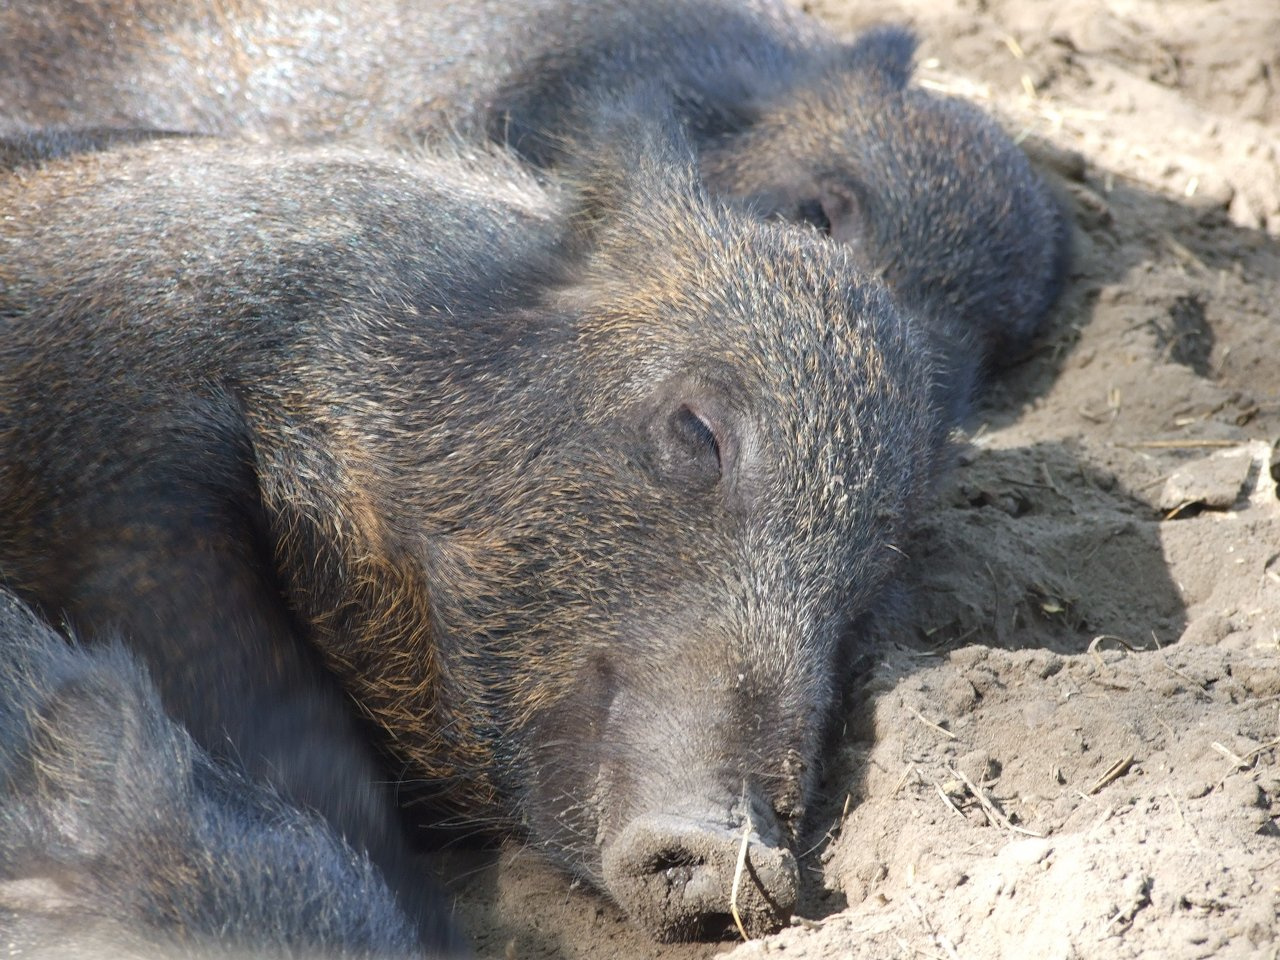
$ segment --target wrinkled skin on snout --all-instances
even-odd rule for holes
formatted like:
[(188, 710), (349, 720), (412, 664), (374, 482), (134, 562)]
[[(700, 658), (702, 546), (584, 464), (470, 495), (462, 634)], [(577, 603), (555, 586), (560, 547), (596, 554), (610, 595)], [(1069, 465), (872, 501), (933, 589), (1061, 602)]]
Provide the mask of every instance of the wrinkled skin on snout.
[(0, 185), (9, 284), (0, 303), (7, 352), (0, 367), (0, 564), (22, 596), (88, 635), (116, 628), (147, 665), (166, 707), (204, 744), (323, 816), (403, 886), (369, 821), (370, 784), (317, 762), (346, 727), (314, 721), (328, 703), (319, 680), (302, 721), (271, 723), (317, 662), (378, 728), (405, 799), (419, 794), (446, 817), (513, 825), (570, 870), (598, 884), (659, 939), (724, 934), (742, 837), (749, 842), (736, 905), (749, 933), (775, 929), (790, 916), (798, 882), (793, 843), (812, 794), (847, 628), (874, 609), (946, 446), (935, 347), (844, 251), (807, 232), (762, 223), (704, 196), (692, 156), (628, 108), (609, 141), (626, 147), (592, 162), (556, 196), (490, 154), (406, 161), (377, 151), (335, 147), (287, 152), (235, 144), (163, 142), (54, 163)]

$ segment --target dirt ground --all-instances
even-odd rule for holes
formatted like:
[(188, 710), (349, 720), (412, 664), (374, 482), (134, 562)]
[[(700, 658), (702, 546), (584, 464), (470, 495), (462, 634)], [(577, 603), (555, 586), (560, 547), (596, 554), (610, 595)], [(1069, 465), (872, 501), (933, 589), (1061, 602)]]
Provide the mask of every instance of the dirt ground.
[(825, 0), (808, 5), (840, 31), (880, 21), (912, 22), (923, 36), (920, 81), (985, 104), (1003, 119), (1063, 197), (1078, 226), (1070, 289), (1035, 353), (1006, 372), (973, 422), (958, 465), (914, 548), (914, 622), (865, 650), (826, 778), (826, 797), (803, 860), (806, 888), (800, 916), (788, 931), (747, 945), (655, 945), (629, 927), (613, 907), (514, 848), (467, 867), (459, 909), (483, 958), (624, 957), (687, 960), (723, 953), (811, 958), (1165, 958), (1280, 957), (1280, 511), (1275, 482), (1280, 401), (1280, 5), (1258, 0), (959, 0)]

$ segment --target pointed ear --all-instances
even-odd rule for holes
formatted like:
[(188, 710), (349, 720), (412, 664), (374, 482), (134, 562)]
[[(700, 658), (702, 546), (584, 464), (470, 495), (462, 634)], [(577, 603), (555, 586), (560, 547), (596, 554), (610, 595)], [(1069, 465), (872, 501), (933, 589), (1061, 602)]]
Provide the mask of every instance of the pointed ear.
[(651, 242), (663, 229), (663, 215), (675, 217), (706, 201), (694, 151), (669, 95), (655, 85), (641, 84), (622, 95), (595, 100), (591, 105), (591, 121), (587, 131), (567, 144), (568, 160), (559, 177), (566, 189), (567, 213), (571, 249), (596, 251), (603, 247), (627, 247), (632, 237), (644, 237)]
[(868, 212), (857, 187), (834, 177), (826, 177), (819, 181), (817, 203), (826, 222), (827, 232), (832, 239), (856, 250), (861, 249), (868, 230)]
[(918, 38), (907, 27), (884, 25), (871, 28), (861, 35), (843, 50), (842, 63), (846, 69), (862, 72), (883, 92), (895, 92), (904, 89), (911, 78), (915, 53), (918, 47)]
[(754, 126), (780, 102), (785, 103), (792, 93), (793, 79), (786, 70), (767, 70), (758, 60), (744, 56), (729, 55), (707, 63), (691, 63), (682, 65), (692, 78), (679, 85), (685, 94), (677, 94), (676, 103), (686, 120), (690, 135), (697, 144), (708, 144), (722, 137), (730, 137)]

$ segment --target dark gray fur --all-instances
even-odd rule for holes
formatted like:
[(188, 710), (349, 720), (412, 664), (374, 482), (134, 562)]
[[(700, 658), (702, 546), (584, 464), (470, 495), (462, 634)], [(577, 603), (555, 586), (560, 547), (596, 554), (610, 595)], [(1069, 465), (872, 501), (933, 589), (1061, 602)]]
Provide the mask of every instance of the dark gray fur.
[(701, 155), (703, 176), (713, 191), (750, 201), (759, 215), (814, 224), (855, 249), (865, 270), (882, 274), (909, 311), (927, 318), (948, 341), (953, 416), (963, 415), (980, 370), (1021, 356), (1056, 298), (1066, 273), (1069, 231), (1057, 205), (1006, 133), (974, 105), (909, 85), (916, 38), (902, 28), (878, 28), (850, 42), (833, 37), (821, 23), (780, 0), (465, 0), (429, 0), (409, 6), (390, 0), (192, 0), (80, 4), (67, 0), (22, 0), (0, 15), (0, 104), (9, 104), (0, 126), (104, 125), (311, 140), (333, 136), (411, 140), (448, 127), (507, 141), (529, 161), (545, 167), (561, 163), (564, 144), (596, 131), (596, 104), (644, 79), (673, 95)]
[[(752, 931), (784, 923), (796, 893), (792, 845), (814, 786), (824, 726), (835, 703), (840, 659), (851, 625), (879, 605), (946, 451), (948, 386), (938, 373), (938, 345), (844, 249), (807, 232), (764, 223), (706, 195), (674, 120), (643, 98), (600, 108), (588, 155), (552, 191), (498, 152), (397, 155), (366, 147), (283, 148), (173, 139), (55, 160), (0, 180), (0, 567), (23, 597), (88, 637), (118, 632), (149, 668), (165, 705), (203, 746), (277, 786), (287, 800), (313, 808), (384, 868), (402, 901), (413, 891), (371, 739), (404, 775), (403, 794), (432, 801), (440, 815), (518, 828), (569, 869), (603, 886), (659, 937), (719, 934), (727, 922), (728, 872), (745, 817), (751, 816), (764, 891), (745, 891), (738, 906)], [(701, 857), (700, 900), (651, 890), (672, 849)]]
[(0, 940), (9, 955), (39, 960), (226, 960), (237, 958), (421, 958), (414, 931), (374, 867), (338, 839), (319, 818), (302, 812), (205, 754), (164, 712), (147, 674), (121, 645), (103, 642), (90, 648), (69, 644), (5, 591), (0, 591)]

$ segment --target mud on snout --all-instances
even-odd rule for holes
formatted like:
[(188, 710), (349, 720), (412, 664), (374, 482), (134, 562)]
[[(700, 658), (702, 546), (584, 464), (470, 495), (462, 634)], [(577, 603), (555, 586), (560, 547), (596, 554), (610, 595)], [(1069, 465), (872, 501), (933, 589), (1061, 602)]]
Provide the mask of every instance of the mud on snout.
[(652, 813), (635, 817), (603, 851), (604, 881), (609, 892), (639, 925), (660, 941), (725, 939), (738, 936), (737, 922), (751, 938), (775, 932), (789, 921), (796, 902), (799, 878), (796, 857), (780, 838), (781, 832), (771, 816), (754, 809), (751, 817), (736, 824), (726, 818), (672, 813)]

